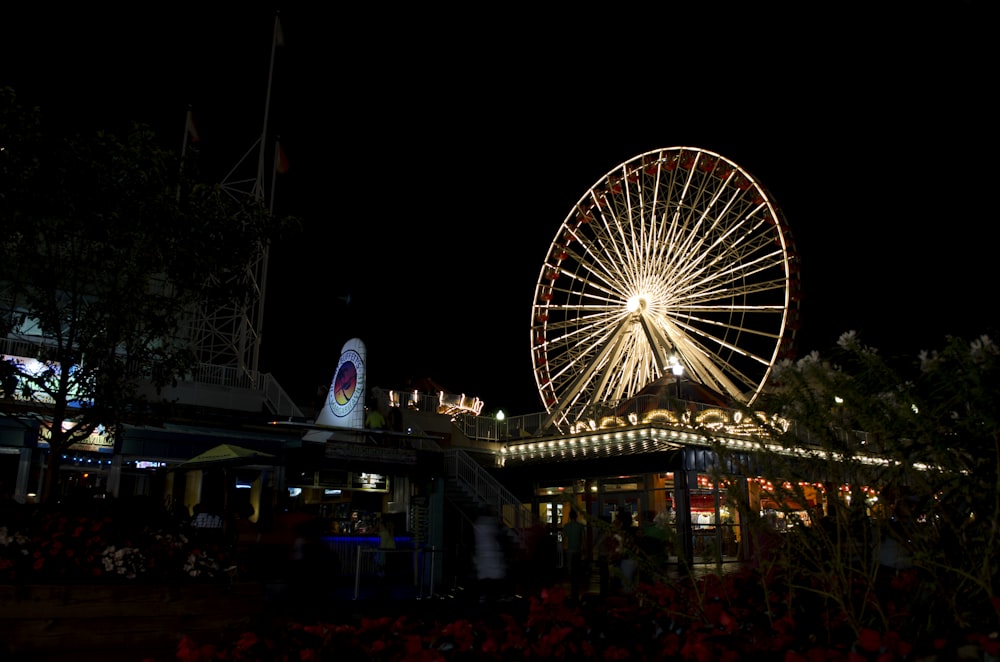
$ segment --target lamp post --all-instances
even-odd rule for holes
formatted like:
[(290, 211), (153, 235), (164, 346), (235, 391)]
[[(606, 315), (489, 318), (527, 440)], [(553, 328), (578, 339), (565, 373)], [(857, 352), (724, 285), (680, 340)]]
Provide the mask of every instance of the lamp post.
[(675, 378), (675, 385), (676, 397), (679, 401), (681, 398), (681, 378), (685, 369), (675, 354), (670, 356), (669, 362), (669, 366)]

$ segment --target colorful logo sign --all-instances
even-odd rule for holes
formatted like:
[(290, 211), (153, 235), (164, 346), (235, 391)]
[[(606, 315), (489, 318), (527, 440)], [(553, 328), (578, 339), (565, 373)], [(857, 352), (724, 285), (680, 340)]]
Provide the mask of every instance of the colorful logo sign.
[(338, 417), (345, 417), (357, 406), (362, 397), (363, 386), (359, 382), (359, 376), (364, 375), (364, 364), (361, 355), (356, 351), (352, 349), (342, 352), (328, 396), (328, 405), (332, 413)]

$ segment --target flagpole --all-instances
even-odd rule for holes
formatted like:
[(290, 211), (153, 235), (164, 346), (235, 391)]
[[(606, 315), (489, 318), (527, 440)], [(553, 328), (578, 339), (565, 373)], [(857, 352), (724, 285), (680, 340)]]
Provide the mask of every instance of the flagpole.
[[(264, 315), (269, 256), (269, 241), (264, 246), (264, 250), (261, 267), (260, 289), (256, 322), (259, 337), (263, 336)], [(280, 139), (275, 139), (274, 162), (272, 170), (271, 194), (269, 202), (269, 213), (273, 215), (277, 176), (279, 172), (280, 152)], [(253, 353), (253, 368), (256, 372), (259, 360), (259, 343), (256, 343)]]
[[(283, 40), (280, 23), (280, 14), (276, 11), (275, 16), (272, 46), (269, 67), (267, 88), (265, 100), (263, 124), (261, 137), (258, 141), (259, 148), (257, 176), (252, 194), (257, 201), (263, 203), (265, 199), (264, 183), (269, 112), (275, 60), (277, 47), (282, 44)], [(263, 335), (264, 307), (269, 255), (269, 245), (265, 242), (260, 266), (259, 293), (256, 318), (257, 340), (252, 348), (251, 364), (250, 368), (256, 373), (259, 361), (260, 342)], [(270, 207), (273, 212), (274, 196), (274, 183), (272, 180)]]
[(273, 215), (275, 198), (277, 177), (279, 173), (281, 153), (280, 142), (280, 138), (276, 138), (274, 149), (274, 166), (272, 170), (271, 194), (269, 202), (269, 212)]
[(252, 195), (260, 202), (264, 202), (265, 194), (263, 184), (264, 180), (266, 159), (265, 154), (267, 143), (267, 136), (272, 85), (276, 51), (282, 41), (280, 21), (280, 14), (276, 11), (275, 18), (271, 53), (269, 67), (267, 89), (265, 99), (262, 133), (259, 143), (259, 153), (257, 178)]
[[(182, 144), (182, 148), (180, 152), (179, 173), (183, 174), (184, 161), (185, 161), (188, 143), (195, 134), (193, 122), (193, 116), (190, 104), (186, 112)], [(181, 191), (181, 183), (179, 180), (176, 197), (178, 202), (180, 201)]]
[(182, 147), (180, 155), (182, 163), (187, 150), (187, 144), (189, 139), (191, 122), (192, 122), (192, 113), (191, 106), (188, 107), (185, 117), (185, 122), (183, 134)]

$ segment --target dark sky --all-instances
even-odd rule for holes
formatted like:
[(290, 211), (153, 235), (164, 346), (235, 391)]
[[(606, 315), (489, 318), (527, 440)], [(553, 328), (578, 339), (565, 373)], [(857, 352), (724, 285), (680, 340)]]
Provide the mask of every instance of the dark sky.
[[(830, 348), (842, 331), (855, 330), (886, 354), (912, 354), (942, 345), (945, 334), (972, 336), (994, 329), (996, 192), (996, 62), (986, 2), (956, 2), (921, 8), (903, 4), (877, 10), (811, 5), (763, 14), (719, 5), (701, 17), (634, 6), (585, 14), (575, 7), (551, 16), (505, 7), (452, 10), (285, 7), (280, 11), (285, 43), (276, 57), (268, 136), (280, 136), (292, 167), (275, 190), (275, 208), (304, 220), (304, 232), (272, 248), (261, 366), (303, 403), (332, 373), (343, 342), (356, 335), (369, 345), (369, 384), (392, 388), (429, 376), (452, 392), (479, 396), (490, 410), (524, 413), (541, 410), (532, 373), (529, 326), (535, 282), (559, 226), (579, 198), (604, 174), (633, 156), (662, 147), (691, 146), (718, 152), (753, 173), (784, 210), (802, 259), (803, 325), (798, 337), (799, 354)], [(131, 120), (147, 122), (179, 149), (187, 105), (194, 109), (203, 157), (222, 179), (261, 135), (274, 10), (222, 14), (165, 3), (162, 8), (103, 14), (73, 9), (58, 15), (9, 15), (0, 54), (0, 81), (60, 121), (113, 128)]]

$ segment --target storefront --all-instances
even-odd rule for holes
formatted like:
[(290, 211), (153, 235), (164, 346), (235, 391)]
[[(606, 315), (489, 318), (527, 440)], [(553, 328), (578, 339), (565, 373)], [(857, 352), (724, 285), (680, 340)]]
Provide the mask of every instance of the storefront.
[[(380, 525), (391, 521), (397, 547), (418, 548), (430, 543), (428, 525), (431, 516), (429, 508), (433, 480), (443, 475), (443, 460), (440, 451), (418, 450), (401, 443), (394, 446), (338, 441), (304, 442), (288, 450), (286, 479), (287, 499), (283, 507), (288, 510), (310, 514), (318, 518), (317, 528), (341, 561), (345, 573), (351, 573), (359, 556), (357, 548), (375, 548), (379, 546)], [(367, 565), (362, 570), (368, 575), (375, 557), (361, 555)]]
[[(665, 538), (675, 542), (668, 555), (675, 563), (681, 550), (679, 540), (675, 473), (671, 471), (548, 481), (540, 478), (534, 489), (533, 508), (540, 518), (557, 536), (567, 521), (570, 508), (574, 507), (608, 524), (621, 520), (625, 526), (635, 529), (651, 526), (659, 528)], [(694, 486), (690, 491), (690, 553), (694, 563), (712, 563), (734, 561), (742, 558), (741, 543), (743, 537), (740, 526), (741, 514), (728, 498), (729, 487), (715, 485), (705, 473), (694, 474)]]
[[(711, 442), (702, 434), (649, 425), (614, 431), (595, 431), (555, 438), (509, 442), (503, 453), (502, 479), (557, 537), (567, 520), (571, 504), (591, 517), (610, 523), (619, 519), (632, 528), (655, 526), (671, 540), (670, 558), (674, 563), (686, 558), (692, 563), (716, 563), (751, 559), (752, 551), (747, 526), (765, 518), (778, 532), (791, 525), (811, 525), (826, 506), (827, 491), (819, 485), (775, 485), (757, 476), (747, 475), (740, 469), (753, 466), (752, 456), (743, 451), (728, 452), (724, 463), (711, 445), (722, 439), (715, 436)], [(744, 443), (743, 438), (732, 438), (735, 445)]]

